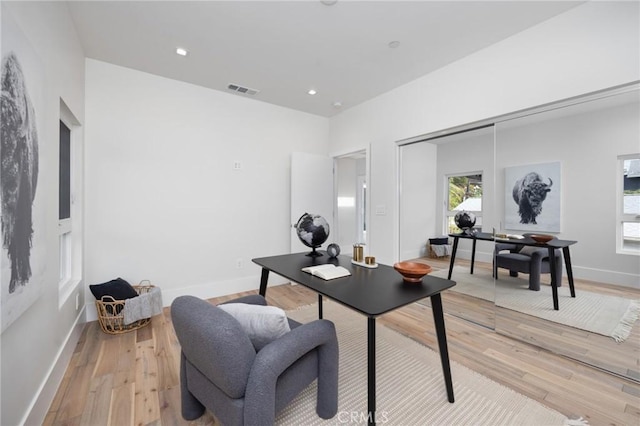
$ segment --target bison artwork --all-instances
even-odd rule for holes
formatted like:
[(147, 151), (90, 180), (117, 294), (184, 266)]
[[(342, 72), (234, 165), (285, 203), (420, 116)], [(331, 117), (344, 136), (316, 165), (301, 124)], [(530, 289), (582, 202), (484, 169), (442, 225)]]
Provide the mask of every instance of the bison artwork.
[(548, 184), (544, 182), (539, 174), (534, 172), (530, 172), (520, 179), (516, 181), (512, 192), (513, 198), (519, 209), (518, 212), (521, 224), (537, 224), (536, 217), (542, 212), (542, 204), (551, 190), (553, 183), (550, 177)]
[(32, 273), (31, 265), (32, 237), (34, 232), (32, 218), (32, 208), (35, 196), (38, 178), (38, 137), (35, 120), (35, 113), (27, 90), (22, 68), (15, 54), (12, 52), (2, 59), (0, 110), (2, 125), (0, 132), (0, 174), (1, 226), (3, 246), (7, 251), (10, 262), (11, 273), (8, 293), (14, 293), (19, 286), (25, 286), (30, 280)]

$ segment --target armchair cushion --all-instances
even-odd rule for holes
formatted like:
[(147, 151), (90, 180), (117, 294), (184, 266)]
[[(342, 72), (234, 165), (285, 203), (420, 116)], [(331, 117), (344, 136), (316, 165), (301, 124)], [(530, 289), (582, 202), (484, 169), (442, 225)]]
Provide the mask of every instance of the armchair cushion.
[(228, 303), (217, 306), (221, 309), (233, 316), (240, 324), (248, 336), (256, 350), (259, 351), (266, 345), (282, 336), (290, 331), (289, 323), (284, 311), (278, 307), (241, 303)]

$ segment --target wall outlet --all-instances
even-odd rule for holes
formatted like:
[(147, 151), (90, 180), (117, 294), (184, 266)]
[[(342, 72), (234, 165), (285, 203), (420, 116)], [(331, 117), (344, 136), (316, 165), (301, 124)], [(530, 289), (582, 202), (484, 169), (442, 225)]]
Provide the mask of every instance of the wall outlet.
[(237, 160), (236, 159), (233, 163), (233, 170), (234, 170), (238, 171), (242, 169), (242, 165), (241, 161)]
[(236, 268), (238, 269), (242, 269), (243, 267), (243, 260), (242, 258), (238, 258), (236, 261)]

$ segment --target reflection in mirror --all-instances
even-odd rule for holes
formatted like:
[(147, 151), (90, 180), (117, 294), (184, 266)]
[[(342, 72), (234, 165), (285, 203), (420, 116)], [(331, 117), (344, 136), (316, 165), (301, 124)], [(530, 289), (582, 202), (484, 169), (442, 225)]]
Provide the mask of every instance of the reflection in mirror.
[[(487, 231), (491, 233), (496, 224), (493, 199), (494, 165), (494, 126), (444, 136), (400, 146), (400, 245), (400, 260), (412, 260), (430, 264), (435, 270), (432, 275), (447, 278), (450, 265), (453, 240), (448, 234), (461, 232), (454, 220), (456, 214), (464, 211), (475, 216), (474, 231)], [(494, 298), (493, 281), (491, 277), (492, 241), (478, 241), (476, 245), (475, 266), (471, 275), (472, 240), (466, 238), (459, 241), (451, 279), (459, 284), (443, 294), (445, 312), (490, 328), (494, 328)], [(478, 277), (485, 279), (482, 285), (469, 285), (470, 280)]]
[(361, 151), (335, 159), (335, 174), (336, 212), (333, 241), (340, 246), (343, 254), (350, 254), (354, 243), (367, 244), (366, 199), (367, 184), (366, 179), (366, 151)]
[[(626, 92), (496, 124), (496, 201), (501, 233), (518, 234), (533, 232), (551, 235), (558, 239), (577, 241), (569, 247), (570, 261), (560, 254), (562, 279), (558, 290), (559, 310), (553, 310), (547, 249), (543, 249), (542, 256), (536, 257), (534, 247), (519, 253), (530, 268), (529, 273), (516, 275), (514, 263), (499, 265), (496, 283), (496, 331), (640, 382), (639, 356), (640, 330), (637, 319), (640, 311), (640, 258), (635, 248), (640, 241), (639, 227), (640, 173), (634, 173), (630, 160), (639, 157), (640, 115), (638, 90)], [(538, 214), (535, 222), (510, 218), (510, 211), (520, 213), (525, 202), (537, 209)], [(530, 185), (514, 179), (513, 170), (538, 173), (540, 180), (529, 174)], [(568, 276), (569, 266), (575, 279), (575, 299), (570, 296)], [(530, 290), (530, 279), (534, 273), (539, 276), (540, 290)]]

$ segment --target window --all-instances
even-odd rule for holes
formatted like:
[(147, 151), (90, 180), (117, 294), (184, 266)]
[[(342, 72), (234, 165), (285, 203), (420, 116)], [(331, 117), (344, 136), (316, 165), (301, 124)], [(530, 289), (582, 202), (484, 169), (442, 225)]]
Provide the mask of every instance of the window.
[(640, 254), (640, 154), (635, 154), (619, 157), (620, 183), (621, 190), (618, 191), (618, 251), (622, 253), (635, 254)]
[(76, 292), (82, 276), (82, 228), (83, 218), (81, 206), (82, 184), (82, 134), (80, 124), (65, 102), (61, 98), (59, 119), (58, 198), (59, 206), (58, 210), (59, 266), (58, 301), (59, 309), (63, 306), (75, 291), (76, 297), (76, 311), (81, 307), (81, 292)]
[(59, 160), (59, 220), (70, 219), (71, 217), (71, 131), (63, 121), (60, 121), (60, 137)]
[(71, 196), (72, 192), (71, 183), (71, 129), (62, 121), (60, 121), (59, 158), (59, 239), (60, 249), (59, 256), (60, 262), (59, 275), (59, 279), (61, 287), (65, 285), (71, 278), (72, 237)]
[(455, 224), (454, 218), (457, 213), (463, 210), (473, 213), (476, 217), (476, 222), (474, 228), (481, 228), (482, 222), (482, 173), (467, 173), (469, 174), (452, 175), (447, 178), (447, 207), (445, 228), (448, 233), (457, 233), (462, 231)]

